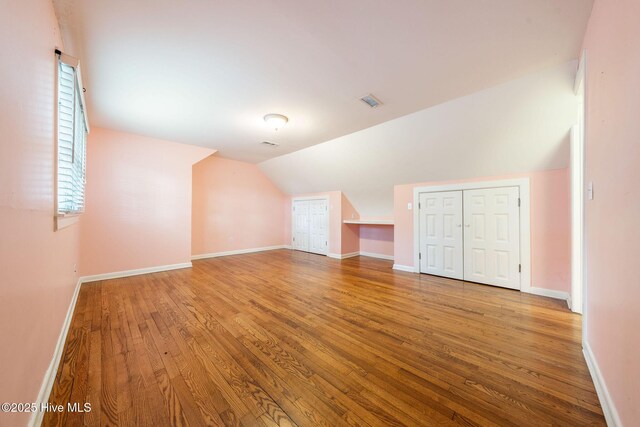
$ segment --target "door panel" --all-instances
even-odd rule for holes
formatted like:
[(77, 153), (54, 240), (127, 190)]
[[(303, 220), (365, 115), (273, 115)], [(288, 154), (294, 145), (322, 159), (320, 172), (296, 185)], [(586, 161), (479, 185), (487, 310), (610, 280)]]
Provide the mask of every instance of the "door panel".
[[(472, 257), (470, 259), (472, 267), (473, 275), (480, 276), (484, 276), (486, 273), (485, 250), (483, 249), (474, 248), (472, 253)], [(465, 277), (469, 277), (469, 275), (465, 270)]]
[(519, 265), (520, 261), (519, 222), (519, 209), (518, 205), (519, 193), (519, 187), (505, 187), (501, 188), (470, 190), (464, 190), (464, 253), (465, 259), (464, 276), (465, 280), (505, 287), (515, 289), (520, 289), (520, 278)]
[(457, 191), (447, 192), (421, 193), (419, 209), (420, 263), (420, 272), (459, 279), (463, 279), (463, 255), (462, 210), (462, 191)]
[(309, 201), (294, 201), (293, 206), (293, 249), (304, 251), (309, 251), (310, 246), (309, 231), (309, 220), (310, 216), (309, 207), (310, 209)]
[(326, 200), (313, 200), (309, 202), (310, 204), (310, 228), (309, 232), (310, 236), (310, 244), (309, 251), (314, 253), (323, 254), (327, 254), (328, 244), (328, 205)]

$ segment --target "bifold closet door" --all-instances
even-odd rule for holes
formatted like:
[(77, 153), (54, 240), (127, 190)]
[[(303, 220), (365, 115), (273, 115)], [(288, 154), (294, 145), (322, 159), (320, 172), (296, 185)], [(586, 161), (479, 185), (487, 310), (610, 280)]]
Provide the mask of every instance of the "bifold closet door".
[(310, 227), (309, 231), (310, 237), (310, 244), (309, 251), (318, 254), (327, 254), (328, 246), (328, 205), (326, 200), (312, 200), (310, 203)]
[(458, 279), (463, 279), (463, 257), (462, 206), (462, 191), (421, 193), (419, 201), (420, 240), (419, 244), (420, 250), (420, 272), (430, 274)]
[(309, 233), (310, 209), (309, 201), (294, 201), (293, 206), (293, 241), (292, 243), (293, 249), (304, 251), (309, 251), (310, 243)]
[(300, 200), (293, 203), (293, 249), (309, 252), (326, 255), (328, 251), (328, 202), (325, 200)]
[(464, 201), (464, 280), (488, 284), (515, 289), (520, 289), (520, 273), (519, 188), (515, 187), (495, 188), (471, 190), (465, 190), (463, 195)]

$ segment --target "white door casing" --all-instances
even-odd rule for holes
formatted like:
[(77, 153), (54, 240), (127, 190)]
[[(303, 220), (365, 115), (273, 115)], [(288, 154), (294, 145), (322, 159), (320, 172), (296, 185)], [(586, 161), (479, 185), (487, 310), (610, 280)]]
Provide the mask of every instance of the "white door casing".
[(514, 289), (520, 289), (520, 268), (519, 187), (502, 187), (482, 189), (465, 190), (463, 195), (464, 217), (464, 280), (493, 285)]
[(582, 326), (583, 340), (586, 340), (588, 328), (588, 315), (586, 311), (587, 284), (585, 252), (586, 254), (585, 217), (584, 193), (585, 187), (584, 179), (585, 161), (585, 142), (586, 134), (585, 129), (586, 93), (585, 81), (587, 70), (587, 52), (583, 49), (580, 59), (574, 83), (574, 91), (579, 100), (579, 108), (578, 123), (571, 128), (570, 139), (571, 203), (571, 225), (572, 229), (571, 246), (571, 295), (569, 300), (572, 311), (583, 314)]
[[(575, 312), (582, 314), (584, 308), (583, 304), (584, 288), (583, 280), (584, 264), (584, 193), (584, 139), (581, 133), (582, 125), (574, 125), (571, 130), (570, 137), (570, 160), (571, 182), (571, 291), (570, 308)], [(583, 319), (583, 326), (586, 322)]]
[(463, 243), (462, 220), (462, 191), (452, 191), (444, 192), (420, 193), (419, 206), (420, 272), (463, 280)]

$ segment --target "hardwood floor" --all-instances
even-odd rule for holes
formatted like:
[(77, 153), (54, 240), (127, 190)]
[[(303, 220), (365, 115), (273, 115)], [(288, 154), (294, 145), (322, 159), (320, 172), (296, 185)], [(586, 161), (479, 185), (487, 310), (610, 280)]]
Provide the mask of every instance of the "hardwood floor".
[(191, 425), (298, 426), (381, 425), (480, 425), (485, 426), (604, 425), (602, 411), (581, 352), (579, 317), (571, 313), (564, 302), (502, 289), (441, 278), (392, 271), (390, 262), (362, 257), (340, 261), (306, 253), (281, 250), (193, 262), (194, 268), (87, 284), (83, 284), (50, 400), (51, 404), (92, 403), (91, 413), (47, 413), (43, 425)]

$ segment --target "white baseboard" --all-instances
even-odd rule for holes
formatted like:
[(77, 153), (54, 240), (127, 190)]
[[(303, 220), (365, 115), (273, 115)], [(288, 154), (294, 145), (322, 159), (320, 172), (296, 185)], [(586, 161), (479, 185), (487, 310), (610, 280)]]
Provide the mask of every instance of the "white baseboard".
[(622, 424), (612, 398), (608, 390), (603, 376), (600, 370), (596, 359), (588, 342), (583, 340), (583, 353), (597, 393), (605, 418), (608, 427), (621, 427)]
[(361, 254), (358, 252), (354, 252), (350, 253), (342, 254), (340, 255), (341, 259), (345, 259), (359, 256)]
[[(568, 292), (547, 289), (543, 288), (533, 287), (523, 288), (522, 287), (521, 292), (554, 298), (557, 299), (567, 300), (571, 297)], [(395, 270), (414, 273), (414, 267), (410, 266), (402, 265), (398, 264), (394, 264), (393, 269)]]
[(394, 270), (402, 271), (407, 272), (413, 273), (415, 272), (413, 266), (409, 266), (397, 264), (394, 264), (393, 267)]
[(359, 254), (361, 256), (371, 257), (380, 259), (389, 260), (394, 260), (394, 256), (390, 255), (381, 254), (361, 251)]
[[(49, 398), (57, 373), (58, 367), (62, 356), (67, 335), (70, 327), (77, 301), (81, 285), (83, 284), (82, 278), (79, 278), (73, 293), (71, 302), (64, 320), (60, 334), (54, 350), (53, 357), (44, 377), (41, 387), (36, 400), (37, 407), (40, 408), (42, 404), (47, 402)], [(33, 427), (40, 426), (42, 423), (45, 411), (34, 411), (31, 416), (28, 425)]]
[(343, 259), (355, 257), (360, 255), (360, 253), (358, 252), (351, 252), (353, 253), (341, 254), (329, 253), (326, 255), (330, 258), (339, 259)]
[(364, 256), (382, 259), (389, 260), (394, 260), (393, 256), (386, 255), (367, 252), (351, 252), (353, 253), (340, 254), (332, 253), (328, 253), (327, 256), (331, 258), (338, 259), (345, 259), (360, 256)]
[(566, 301), (569, 297), (569, 293), (567, 292), (547, 289), (543, 288), (535, 287), (530, 287), (528, 288), (522, 288), (521, 291), (525, 293), (535, 294), (536, 295), (554, 298), (564, 300)]
[(191, 262), (186, 263), (183, 263), (168, 265), (137, 269), (103, 274), (81, 277), (80, 279), (82, 283), (113, 279), (146, 274), (193, 267)]
[(272, 246), (256, 248), (244, 249), (231, 251), (211, 253), (197, 255), (193, 255), (190, 260), (195, 260), (227, 256), (243, 254), (274, 250), (279, 249), (291, 249), (291, 246), (287, 245), (279, 245), (275, 246)]
[[(45, 374), (36, 402), (38, 406), (48, 401), (57, 373), (60, 361), (62, 357), (66, 340), (73, 316), (81, 286), (84, 283), (139, 275), (172, 270), (192, 267), (192, 263), (184, 263), (168, 265), (139, 269), (89, 276), (80, 277), (75, 288), (69, 308), (66, 316), (54, 351), (52, 360)], [(44, 414), (42, 410), (33, 412), (28, 424), (30, 426), (36, 427), (41, 425)]]

